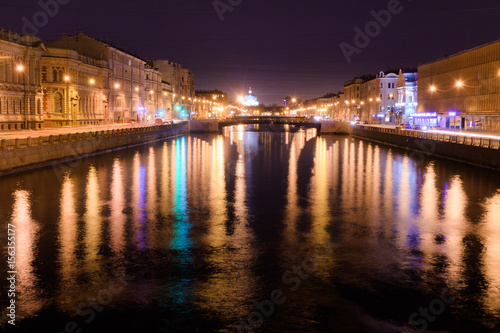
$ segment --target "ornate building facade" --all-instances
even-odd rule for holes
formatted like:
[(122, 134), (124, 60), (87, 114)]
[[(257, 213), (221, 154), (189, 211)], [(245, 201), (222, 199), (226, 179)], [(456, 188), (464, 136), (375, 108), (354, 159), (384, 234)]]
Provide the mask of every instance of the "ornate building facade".
[(141, 113), (144, 109), (144, 101), (146, 96), (146, 92), (144, 88), (145, 68), (146, 61), (126, 52), (107, 43), (95, 39), (80, 32), (79, 34), (72, 36), (65, 34), (62, 35), (61, 39), (47, 42), (46, 47), (74, 50), (82, 56), (94, 59), (99, 59), (107, 64), (109, 71), (108, 82), (109, 90), (108, 107), (106, 123), (119, 123), (132, 121), (136, 121), (141, 118)]
[(33, 36), (21, 35), (4, 29), (0, 29), (0, 130), (41, 129), (43, 124), (42, 104), (41, 65), (41, 56), (45, 48), (39, 38)]
[(77, 51), (69, 49), (62, 49), (49, 47), (42, 57), (42, 82), (44, 89), (43, 108), (44, 126), (51, 127), (97, 125), (107, 123), (109, 118), (109, 103), (108, 98), (109, 92), (108, 79), (110, 72), (106, 61), (81, 55)]

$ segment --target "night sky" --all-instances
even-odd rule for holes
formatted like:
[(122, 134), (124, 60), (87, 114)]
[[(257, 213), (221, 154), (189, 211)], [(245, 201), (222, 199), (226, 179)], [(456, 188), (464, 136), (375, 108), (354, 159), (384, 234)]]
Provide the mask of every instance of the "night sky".
[[(244, 94), (250, 85), (260, 102), (281, 104), (286, 95), (307, 99), (342, 90), (344, 82), (356, 76), (376, 73), (387, 68), (402, 67), (414, 67), (440, 57), (500, 39), (500, 3), (496, 0), (456, 1), (402, 0), (398, 8), (400, 14), (391, 14), (391, 22), (372, 37), (368, 45), (359, 49), (359, 54), (352, 54), (351, 63), (347, 63), (339, 45), (344, 42), (354, 46), (355, 26), (364, 30), (367, 23), (374, 20), (370, 12), (386, 9), (392, 1), (272, 0), (217, 0), (220, 6), (233, 4), (232, 11), (224, 11), (222, 22), (212, 0), (177, 0), (173, 1), (129, 0), (60, 0), (59, 10), (36, 34), (44, 41), (59, 38), (62, 32), (72, 34), (79, 29), (96, 38), (108, 41), (145, 59), (156, 58), (176, 61), (193, 71), (197, 89), (220, 89), (229, 93), (231, 98)], [(23, 17), (32, 22), (35, 14), (42, 9), (36, 0), (1, 0), (0, 27), (18, 32), (23, 32)]]

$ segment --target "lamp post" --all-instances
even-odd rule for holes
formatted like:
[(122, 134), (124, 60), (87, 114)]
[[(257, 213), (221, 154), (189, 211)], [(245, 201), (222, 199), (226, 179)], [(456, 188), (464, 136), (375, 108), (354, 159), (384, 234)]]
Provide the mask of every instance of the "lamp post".
[[(23, 75), (24, 94), (23, 98), (24, 102), (24, 129), (27, 129), (27, 123), (28, 125), (27, 116), (27, 90), (26, 79), (24, 74), (26, 74), (24, 66), (22, 64), (18, 64), (16, 68), (17, 71)], [(27, 75), (27, 80), (29, 80), (29, 71)]]

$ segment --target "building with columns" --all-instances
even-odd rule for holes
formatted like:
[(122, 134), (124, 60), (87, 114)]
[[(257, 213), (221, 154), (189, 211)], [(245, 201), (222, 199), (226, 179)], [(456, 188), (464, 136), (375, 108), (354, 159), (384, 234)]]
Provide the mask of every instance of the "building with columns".
[(107, 118), (105, 122), (110, 123), (119, 123), (132, 121), (136, 121), (143, 118), (144, 105), (146, 94), (144, 87), (145, 83), (145, 67), (146, 61), (107, 43), (100, 41), (81, 32), (71, 37), (64, 33), (60, 39), (45, 43), (47, 47), (72, 50), (76, 51), (79, 55), (93, 59), (98, 59), (107, 64), (109, 70), (108, 83), (109, 89)]
[(42, 54), (45, 50), (45, 46), (37, 37), (18, 34), (4, 29), (0, 29), (0, 130), (40, 129), (43, 125), (42, 104), (41, 57)]
[(419, 124), (438, 125), (444, 128), (490, 130), (500, 131), (500, 40), (493, 42), (468, 50), (422, 65), (418, 67), (418, 112), (414, 118)]
[(107, 61), (80, 55), (77, 51), (70, 49), (48, 47), (42, 56), (41, 74), (44, 91), (43, 102), (43, 116), (44, 126), (49, 127), (100, 125), (108, 122), (109, 116), (109, 107), (108, 98), (109, 92), (108, 79), (110, 72)]

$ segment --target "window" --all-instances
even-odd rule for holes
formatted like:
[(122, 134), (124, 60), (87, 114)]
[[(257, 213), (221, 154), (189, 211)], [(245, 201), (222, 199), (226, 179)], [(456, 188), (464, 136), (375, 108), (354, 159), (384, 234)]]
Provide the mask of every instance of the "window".
[(380, 100), (381, 99), (383, 98), (381, 93), (379, 96)]
[(52, 80), (53, 82), (57, 82), (57, 78), (58, 74), (56, 70), (54, 68), (52, 75), (53, 73)]
[(146, 74), (146, 80), (149, 80), (149, 76), (150, 75)]
[(357, 88), (357, 91), (359, 91), (359, 85)]
[(54, 96), (53, 100), (54, 104), (54, 112), (57, 113), (62, 113), (62, 95), (59, 93), (55, 93)]
[(63, 81), (63, 71), (61, 70), (59, 70), (58, 75), (58, 81), (61, 82)]
[(383, 88), (383, 83), (380, 83), (380, 88)]

